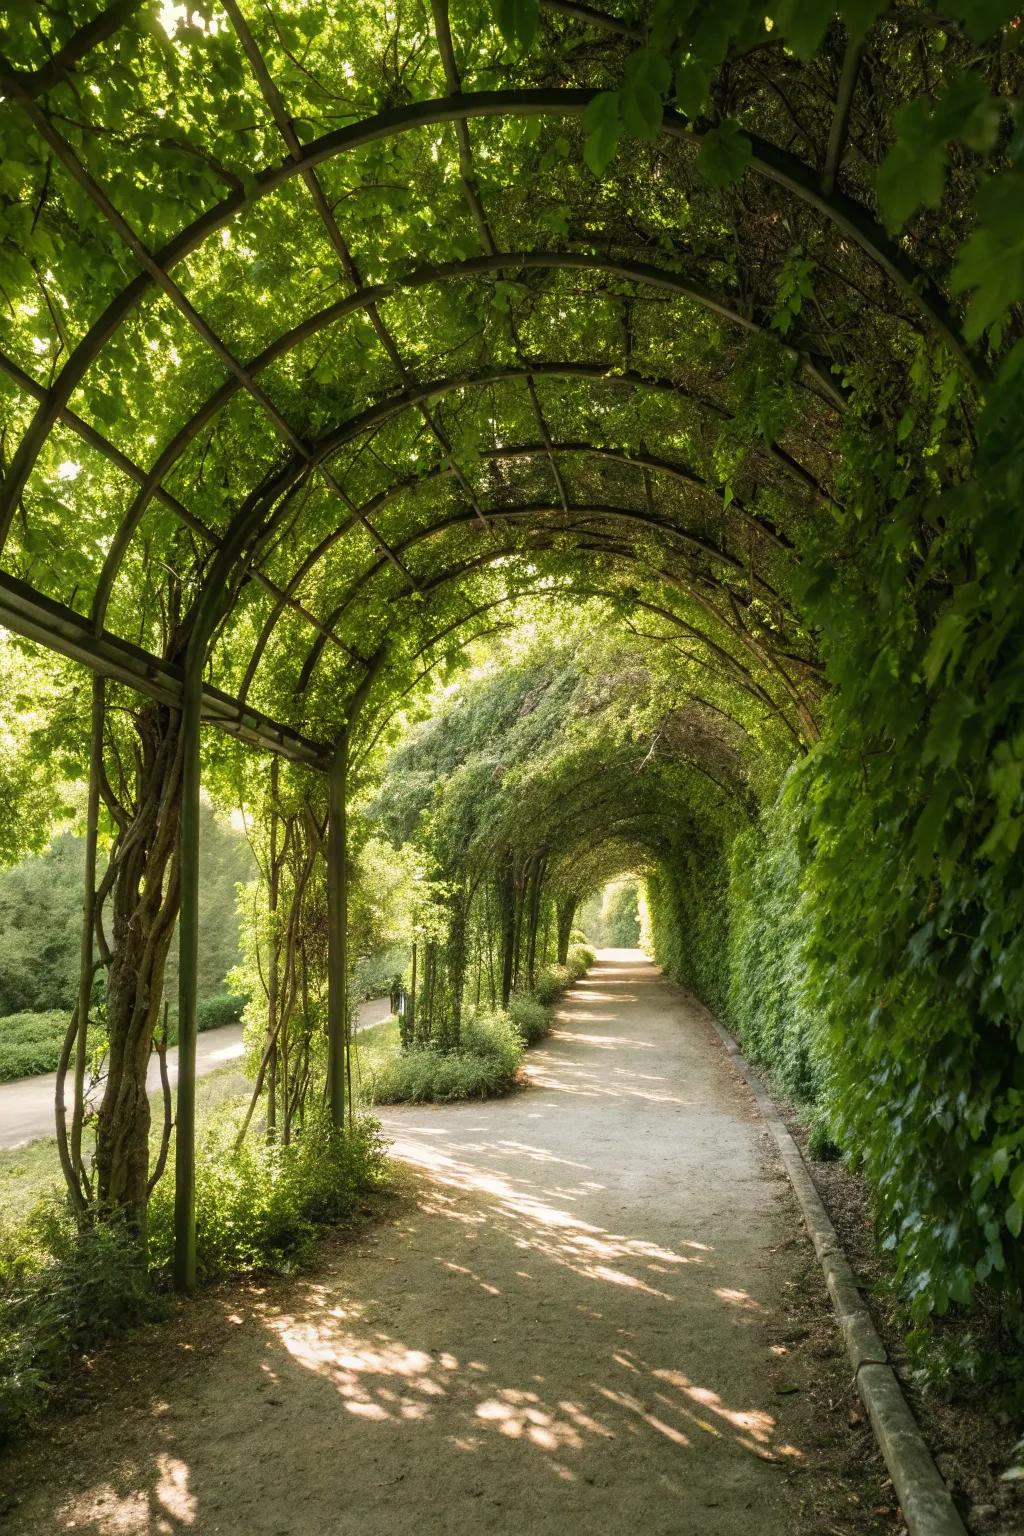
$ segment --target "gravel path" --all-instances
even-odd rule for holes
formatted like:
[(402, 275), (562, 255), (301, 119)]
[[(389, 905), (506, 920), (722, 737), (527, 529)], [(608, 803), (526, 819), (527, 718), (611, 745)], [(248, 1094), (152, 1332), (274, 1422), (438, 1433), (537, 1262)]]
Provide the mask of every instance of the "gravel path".
[(591, 976), (568, 996), (552, 1038), (529, 1055), (530, 1088), (500, 1102), (388, 1111), (384, 1124), (412, 1175), (413, 1193), (355, 1240), (329, 1239), (315, 1275), (207, 1293), (117, 1352), (117, 1371), (100, 1369), (98, 1411), (57, 1424), (49, 1445), (21, 1458), (9, 1529), (24, 1536), (60, 1531), (261, 1536), (417, 1536), (489, 1532), (520, 1536), (688, 1536), (756, 1536), (893, 1531), (874, 1454), (857, 1414), (815, 1262), (745, 1086), (736, 1077), (702, 1010), (635, 951), (604, 951)]

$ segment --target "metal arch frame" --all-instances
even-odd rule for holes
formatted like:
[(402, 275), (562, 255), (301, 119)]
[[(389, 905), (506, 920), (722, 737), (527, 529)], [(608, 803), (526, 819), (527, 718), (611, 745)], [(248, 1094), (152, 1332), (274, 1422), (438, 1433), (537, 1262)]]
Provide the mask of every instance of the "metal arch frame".
[[(403, 277), (360, 290), (311, 315), (275, 339), (243, 365), (253, 377), (325, 328), (386, 299), (439, 282), (467, 280), (503, 271), (556, 270), (591, 271), (661, 290), (695, 303), (752, 334), (765, 334), (767, 328), (732, 309), (705, 286), (651, 264), (587, 253), (542, 251), (500, 253), (414, 269)], [(153, 496), (161, 495), (163, 481), (205, 425), (244, 387), (238, 378), (230, 375), (202, 404), (165, 445), (144, 478), (139, 493), (118, 528), (97, 587), (94, 615), (101, 622), (124, 550)], [(846, 409), (845, 397), (821, 370), (821, 365), (809, 356), (780, 342), (781, 350), (800, 364), (820, 388), (811, 392), (824, 404), (838, 411)], [(116, 463), (119, 451), (70, 412), (62, 419)], [(15, 380), (25, 387), (25, 375), (9, 368)], [(41, 399), (47, 392), (37, 385), (31, 392)], [(204, 529), (212, 543), (217, 536)], [(181, 516), (180, 503), (171, 506)]]
[[(731, 414), (716, 402), (694, 393), (685, 385), (670, 379), (649, 378), (632, 370), (613, 370), (605, 363), (538, 361), (512, 366), (490, 368), (423, 383), (379, 401), (334, 427), (310, 447), (308, 456), (291, 456), (292, 475), (287, 484), (306, 471), (310, 463), (331, 456), (364, 432), (383, 425), (424, 398), (435, 399), (456, 391), (543, 378), (568, 378), (599, 383), (615, 383), (679, 397), (726, 421)], [(117, 573), (155, 484), (151, 477), (125, 516), (108, 553), (98, 582), (92, 618), (100, 628)], [(776, 445), (758, 448), (822, 505), (835, 506), (834, 500), (801, 464)], [(301, 606), (298, 610), (327, 639), (348, 648), (332, 629), (332, 621), (319, 621)], [(294, 608), (294, 591), (289, 581), (283, 589), (262, 576), (262, 584), (280, 601)], [(350, 530), (359, 519), (353, 512), (338, 528), (338, 536)], [(375, 512), (383, 503), (385, 492), (358, 510)], [(212, 539), (214, 549), (221, 549), (228, 534), (221, 534)], [(779, 542), (776, 532), (765, 527), (762, 531)], [(633, 455), (633, 461), (642, 465), (645, 455)]]
[[(398, 702), (377, 724), (369, 741), (361, 745), (356, 764), (363, 761), (376, 743), (386, 726), (397, 712), (398, 705), (445, 659), (462, 651), (470, 644), (504, 626), (489, 626), (462, 639), (441, 657), (428, 662), (399, 695)], [(446, 625), (423, 642), (408, 660), (415, 661), (452, 634), (497, 608), (518, 601), (520, 593), (506, 593), (479, 604)], [(579, 588), (560, 586), (532, 590), (529, 595), (531, 601), (565, 601), (580, 595), (611, 600), (616, 596), (615, 590), (597, 588), (581, 593)], [(769, 711), (788, 726), (777, 705), (772, 704)], [(677, 617), (659, 608), (658, 613), (680, 622)], [(715, 710), (719, 708), (708, 700), (699, 700), (707, 707)], [(765, 708), (764, 700), (751, 693)], [(709, 637), (704, 637), (704, 643), (712, 643)], [(697, 658), (690, 658), (701, 665)]]
[[(785, 674), (762, 649), (745, 646), (742, 631), (702, 595), (693, 591), (677, 573), (643, 564), (645, 578), (690, 597), (742, 647), (749, 649), (755, 663), (772, 677), (778, 671), (800, 719), (801, 731), (792, 724), (781, 704), (759, 682), (747, 666), (696, 625), (667, 608), (638, 599), (638, 605), (672, 622), (710, 650), (732, 675), (731, 681), (776, 716), (791, 734), (798, 749), (805, 752), (808, 708)], [(513, 552), (547, 552), (551, 549), (552, 533), (530, 528), (528, 532), (537, 536), (536, 544), (519, 544), (504, 548), (490, 548), (455, 565), (447, 565), (421, 585), (424, 600), (446, 586), (503, 559)], [(364, 676), (345, 700), (344, 710), (347, 727), (351, 728), (377, 678), (388, 663), (389, 638), (386, 634), (367, 664)], [(586, 536), (596, 542), (581, 542), (565, 553), (575, 556), (591, 553), (639, 568), (641, 563), (635, 549), (589, 529)], [(308, 689), (311, 672), (320, 652), (310, 651), (295, 689), (300, 696)], [(615, 598), (614, 590), (598, 587), (587, 589), (585, 595)], [(812, 742), (818, 733), (812, 719), (807, 737)], [(463, 526), (471, 520), (464, 517)]]
[[(468, 93), (395, 108), (334, 131), (302, 147), (302, 158), (292, 157), (257, 174), (248, 190), (235, 190), (173, 237), (152, 259), (154, 268), (167, 272), (242, 209), (275, 190), (280, 184), (341, 154), (416, 128), (491, 116), (581, 116), (598, 91), (563, 88)], [(840, 192), (824, 193), (811, 170), (798, 158), (749, 133), (752, 151), (749, 167), (815, 209), (864, 251), (946, 343), (976, 386), (986, 378), (986, 368), (966, 345), (941, 294), (927, 274), (919, 271), (864, 207)], [(50, 430), (88, 368), (112, 334), (156, 280), (145, 270), (117, 295), (74, 350), (20, 442), (0, 498), (0, 545), (6, 538), (13, 510)], [(700, 144), (711, 125), (691, 123), (671, 111), (664, 112), (661, 131), (670, 137)]]
[[(510, 444), (483, 450), (480, 458), (503, 460), (549, 455), (576, 455), (601, 459), (671, 477), (724, 504), (724, 494), (711, 482), (682, 465), (652, 456), (580, 441), (564, 442), (553, 440), (549, 443)], [(293, 599), (302, 581), (353, 526), (347, 522), (334, 529), (308, 551), (281, 592), (257, 639), (237, 698), (245, 700), (263, 654), (287, 602)], [(423, 476), (395, 483), (363, 504), (363, 510), (373, 515), (395, 499), (447, 478), (452, 473), (446, 465), (438, 465)], [(793, 555), (793, 546), (768, 523), (748, 511), (742, 501), (735, 497), (729, 505), (753, 531), (775, 544), (785, 555)], [(381, 568), (379, 563), (363, 571), (350, 585), (345, 602), (334, 609), (322, 623), (319, 637), (326, 642), (325, 632), (331, 630), (356, 591)], [(709, 556), (734, 566), (740, 564), (727, 551), (707, 546)]]
[[(385, 423), (422, 398), (436, 398), (454, 391), (519, 381), (528, 376), (572, 378), (622, 385), (663, 393), (694, 402), (697, 406), (727, 420), (731, 414), (716, 403), (695, 394), (684, 385), (668, 379), (651, 379), (632, 371), (609, 371), (607, 365), (581, 362), (548, 362), (512, 367), (492, 367), (447, 379), (430, 381), (382, 400), (329, 430), (311, 445), (307, 455), (290, 457), (258, 487), (254, 489), (223, 535), (204, 589), (220, 584), (247, 549), (246, 561), (255, 560), (259, 541), (272, 534), (281, 512), (273, 510), (299, 477), (307, 472), (311, 464), (330, 457), (370, 428)], [(804, 467), (775, 445), (763, 451), (807, 492), (829, 506), (835, 504)], [(191, 630), (192, 618), (185, 625)]]
[[(462, 94), (446, 57), (450, 98), (397, 109), (327, 135), (310, 145), (292, 144), (289, 161), (258, 174), (254, 187), (240, 189), (175, 236), (155, 258), (138, 239), (33, 103), (34, 91), (27, 80), (9, 76), (3, 81), (134, 253), (145, 271), (118, 295), (72, 353), (21, 440), (0, 499), (0, 546), (6, 539), (17, 503), (52, 427), (66, 410), (74, 388), (138, 299), (156, 282), (172, 299), (215, 354), (260, 403), (293, 450), (332, 484), (325, 468), (331, 453), (310, 457), (306, 447), (169, 278), (168, 270), (236, 211), (272, 191), (290, 175), (311, 176), (317, 165), (349, 149), (436, 122), (455, 121), (461, 150), (468, 146), (467, 120), (506, 113), (579, 115), (598, 94), (592, 91), (544, 90)], [(181, 687), (183, 757), (181, 833), (181, 1076), (179, 1085), (176, 1279), (187, 1287), (194, 1278), (194, 1103), (195, 975), (198, 923), (199, 739), (204, 697), (203, 674), (214, 629), (236, 596), (231, 584), (240, 566), (250, 565), (272, 520), (275, 501), (289, 486), (273, 475), (250, 496), (216, 550), (210, 573), (190, 614)], [(984, 371), (963, 341), (940, 292), (881, 231), (866, 209), (832, 189), (846, 133), (840, 103), (828, 152), (826, 190), (804, 162), (751, 134), (751, 169), (813, 207), (865, 252), (943, 339), (976, 385)], [(331, 769), (328, 880), (330, 919), (330, 1092), (336, 1125), (338, 1101), (343, 1102), (338, 1011), (344, 991), (344, 905), (338, 940), (338, 900), (344, 901), (345, 776), (348, 764), (348, 722), (340, 735)], [(661, 129), (672, 137), (700, 143), (707, 127), (666, 112)], [(85, 27), (66, 45), (64, 60), (51, 60), (48, 69), (57, 75), (87, 51), (91, 35)], [(134, 8), (121, 0), (93, 23), (96, 39), (110, 34)], [(380, 666), (372, 657), (352, 700), (352, 711), (366, 697)], [(579, 5), (571, 14), (601, 26), (610, 20)], [(93, 628), (101, 628), (108, 593), (98, 592)], [(46, 90), (50, 79), (45, 68), (31, 83), (35, 90)], [(552, 458), (563, 510), (568, 512), (567, 499)], [(526, 370), (526, 382), (533, 398), (533, 370)], [(429, 393), (416, 400), (425, 415)], [(466, 195), (473, 191), (463, 168)], [(548, 436), (538, 411), (542, 438)]]
[[(636, 509), (599, 503), (570, 504), (566, 507), (560, 504), (543, 502), (487, 507), (487, 516), (498, 524), (521, 518), (532, 519), (565, 516), (637, 523), (685, 546), (697, 543), (693, 536), (669, 519)], [(394, 546), (403, 554), (409, 549), (438, 535), (472, 526), (474, 512), (460, 508), (437, 521), (421, 527)], [(333, 623), (343, 615), (360, 590), (384, 568), (378, 562), (349, 587), (344, 602), (332, 611), (329, 621)], [(303, 681), (299, 691), (306, 692), (313, 672), (324, 651), (319, 637), (312, 645), (301, 674)], [(239, 699), (245, 701), (249, 686), (269, 636), (267, 627), (257, 642)], [(702, 552), (710, 554), (741, 574), (745, 569), (743, 564), (711, 546), (702, 546)], [(595, 530), (585, 527), (554, 528), (553, 533), (591, 535)], [(421, 591), (426, 595), (434, 588), (426, 579)], [(495, 552), (501, 557), (509, 551), (503, 548)], [(778, 597), (770, 588), (764, 587), (772, 597)], [(713, 578), (708, 578), (712, 586), (720, 586)]]

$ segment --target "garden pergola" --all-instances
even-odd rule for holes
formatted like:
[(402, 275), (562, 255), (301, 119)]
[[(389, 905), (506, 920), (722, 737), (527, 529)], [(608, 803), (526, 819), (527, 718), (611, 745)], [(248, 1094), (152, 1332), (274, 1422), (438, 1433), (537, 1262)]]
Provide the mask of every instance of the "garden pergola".
[[(792, 578), (803, 536), (835, 514), (834, 454), (848, 411), (866, 409), (860, 381), (910, 366), (922, 336), (950, 350), (971, 390), (983, 382), (985, 366), (963, 341), (928, 243), (889, 237), (872, 210), (878, 101), (890, 110), (922, 83), (903, 42), (946, 24), (916, 7), (896, 8), (861, 42), (835, 28), (809, 64), (769, 46), (730, 58), (726, 94), (750, 144), (741, 177), (710, 176), (696, 161), (721, 119), (664, 112), (655, 138), (630, 140), (603, 182), (583, 167), (578, 124), (604, 85), (617, 80), (643, 29), (581, 4), (543, 0), (541, 44), (521, 58), (504, 55), (485, 11), (468, 5), (452, 29), (445, 0), (390, 16), (312, 6), (248, 15), (232, 0), (197, 24), (122, 0), (93, 16), (85, 6), (51, 52), (30, 28), (1, 72), (5, 144), (19, 143), (23, 200), (37, 215), (25, 237), (37, 305), (14, 305), (1, 360), (12, 454), (0, 492), (0, 623), (180, 713), (180, 1059), (176, 1117), (177, 1284), (194, 1283), (194, 1080), (201, 724), (328, 776), (329, 1092), (335, 1125), (345, 1122), (346, 798), (350, 743), (358, 724), (523, 590), (589, 590), (629, 601), (683, 630), (700, 660), (761, 701), (801, 746), (814, 741), (822, 686), (813, 643), (793, 611)], [(780, 325), (779, 298), (797, 253), (813, 244), (819, 280), (815, 301)], [(166, 625), (154, 595), (162, 568), (182, 573), (182, 538), (193, 555), (181, 623)], [(89, 894), (94, 893), (104, 697), (95, 687)], [(85, 922), (83, 1012), (93, 963), (92, 924)], [(771, 401), (786, 391), (796, 407), (776, 428)]]

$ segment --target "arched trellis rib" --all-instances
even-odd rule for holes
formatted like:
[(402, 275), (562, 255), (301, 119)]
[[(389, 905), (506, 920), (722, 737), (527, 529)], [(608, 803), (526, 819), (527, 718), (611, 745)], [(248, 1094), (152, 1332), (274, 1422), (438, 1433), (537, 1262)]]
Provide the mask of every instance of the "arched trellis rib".
[[(406, 698), (440, 665), (482, 638), (513, 626), (507, 625), (491, 625), (463, 637), (439, 658), (431, 659), (413, 678), (399, 694), (393, 705), (376, 726), (369, 740), (362, 744), (352, 763), (353, 770), (366, 759)], [(463, 613), (426, 639), (408, 659), (415, 661), (453, 634), (496, 608), (519, 602), (523, 594), (517, 591), (504, 593)], [(567, 601), (581, 595), (579, 588), (558, 586), (553, 588), (542, 587), (528, 593), (531, 601)], [(723, 716), (749, 737), (749, 732), (745, 726), (721, 706), (699, 694), (691, 693), (687, 696), (694, 702)], [(584, 595), (611, 600), (617, 595), (613, 589), (594, 588)], [(657, 643), (668, 643), (668, 636), (647, 635)], [(707, 666), (698, 660), (697, 665)]]
[[(80, 664), (101, 675), (121, 682), (147, 697), (178, 708), (181, 700), (182, 672), (178, 664), (158, 657), (104, 630), (97, 636), (91, 623), (65, 605), (45, 597), (11, 576), (0, 573), (0, 625)], [(288, 725), (283, 725), (210, 684), (203, 684), (201, 702), (202, 719), (254, 747), (321, 770), (329, 758), (330, 748)]]
[[(593, 518), (631, 523), (657, 532), (741, 574), (745, 571), (744, 564), (655, 511), (647, 511), (595, 502), (574, 504), (564, 507), (559, 503), (534, 502), (516, 505), (500, 504), (487, 509), (488, 517), (497, 522), (521, 518), (527, 519), (565, 516), (584, 520), (583, 525), (569, 524), (555, 531), (562, 534), (587, 531), (587, 523)], [(465, 509), (457, 509), (435, 522), (418, 528), (397, 546), (403, 553), (419, 544), (451, 530), (464, 527), (472, 519)], [(380, 562), (363, 572), (350, 586), (343, 602), (331, 611), (331, 622), (337, 622), (361, 590), (383, 568)], [(766, 586), (765, 590), (778, 600), (778, 595)], [(709, 577), (714, 586), (721, 585)]]
[[(580, 117), (598, 93), (588, 89), (537, 89), (471, 93), (404, 105), (334, 131), (303, 147), (302, 160), (289, 159), (260, 173), (246, 186), (237, 188), (174, 237), (154, 257), (155, 265), (167, 272), (243, 209), (271, 192), (307, 167), (315, 167), (338, 155), (408, 131), (461, 119), (510, 115)], [(947, 344), (968, 376), (977, 384), (986, 378), (986, 369), (965, 344), (946, 301), (928, 275), (920, 271), (882, 229), (869, 211), (841, 192), (824, 193), (811, 170), (796, 157), (750, 133), (750, 169), (774, 182), (820, 213), (852, 241), (892, 280), (909, 304)], [(19, 445), (0, 497), (0, 544), (6, 538), (14, 508), (51, 427), (92, 362), (126, 316), (153, 285), (152, 275), (144, 270), (116, 296), (74, 350)], [(700, 144), (711, 125), (689, 122), (672, 112), (664, 113), (661, 130), (672, 137)]]
[[(570, 513), (582, 518), (631, 523), (691, 543), (696, 542), (669, 520), (635, 509), (591, 504), (570, 508)], [(467, 509), (460, 509), (445, 518), (418, 530), (398, 546), (403, 554), (416, 545), (442, 533), (465, 528), (473, 523), (473, 512)], [(539, 503), (512, 507), (496, 507), (488, 510), (488, 516), (496, 523), (508, 522), (513, 519), (535, 520), (540, 518), (565, 516), (561, 505)], [(298, 691), (305, 692), (323, 650), (319, 638), (313, 644), (302, 669)], [(699, 599), (714, 613), (717, 620), (753, 652), (747, 630), (743, 632), (704, 598)], [(585, 523), (581, 526), (557, 528), (552, 533), (557, 537), (573, 534), (594, 537), (596, 532)], [(356, 587), (354, 583), (342, 603), (333, 610), (327, 621), (331, 624), (336, 623), (352, 600)], [(424, 578), (421, 582), (421, 593), (425, 596), (435, 589), (437, 581)], [(518, 546), (496, 550), (496, 559), (516, 551)], [(726, 588), (712, 578), (703, 578), (705, 583), (728, 592)], [(671, 584), (680, 587), (683, 579), (672, 572)], [(363, 573), (360, 584), (375, 572)], [(443, 571), (439, 579), (450, 579)]]
[[(393, 281), (363, 288), (313, 314), (277, 338), (244, 365), (253, 377), (325, 328), (384, 300), (440, 282), (461, 281), (508, 271), (553, 270), (590, 271), (660, 290), (692, 301), (749, 332), (763, 332), (764, 328), (741, 314), (700, 283), (648, 263), (584, 252), (539, 251), (502, 253), (417, 269)], [(153, 495), (166, 499), (160, 484), (206, 425), (219, 413), (242, 387), (233, 375), (215, 390), (167, 443), (142, 483), (141, 491), (126, 513), (108, 552), (98, 584), (94, 613), (102, 621), (119, 565)], [(783, 350), (807, 367), (813, 366), (800, 354), (783, 346)], [(44, 387), (33, 384), (29, 391), (38, 399), (45, 399)], [(95, 447), (100, 435), (86, 426)], [(69, 412), (62, 417), (78, 430)], [(830, 386), (837, 402), (843, 403), (842, 396)], [(111, 446), (109, 456), (119, 453)]]
[(11, 94), (15, 85), (31, 98), (45, 92), (62, 82), (95, 47), (112, 36), (142, 7), (143, 0), (116, 0), (92, 18), (75, 32), (47, 63), (30, 72), (9, 67), (0, 69), (0, 90), (6, 95)]
[[(807, 744), (782, 707), (744, 664), (699, 627), (670, 610), (632, 593), (629, 600), (637, 606), (668, 620), (706, 648), (726, 670), (732, 680), (782, 724), (802, 753)], [(423, 596), (427, 599), (439, 590), (507, 557), (511, 550), (489, 549), (450, 566), (422, 585)], [(350, 723), (363, 705), (388, 658), (388, 642), (385, 638), (367, 665), (366, 671), (345, 706), (346, 720)], [(629, 548), (599, 541), (589, 544), (581, 543), (572, 551), (572, 555), (593, 553), (641, 569), (645, 578), (660, 581), (659, 573), (642, 564), (635, 552)], [(306, 659), (295, 690), (299, 697), (306, 692), (320, 652), (314, 648)], [(623, 591), (612, 588), (574, 587), (573, 591), (583, 596), (600, 597), (607, 600), (621, 599)], [(534, 542), (515, 546), (519, 554), (551, 549), (551, 535), (539, 534)], [(712, 608), (710, 614), (732, 634), (728, 618)], [(680, 590), (680, 580), (673, 574), (666, 584), (669, 590)]]
[[(295, 132), (293, 123), (254, 36), (236, 0), (225, 0), (225, 7), (255, 76), (257, 84), (292, 158), (299, 163), (303, 157), (302, 146)], [(365, 288), (364, 282), (314, 168), (302, 165), (300, 173), (312, 196), (317, 213), (347, 278), (359, 292)], [(366, 304), (366, 312), (379, 342), (404, 384), (413, 383), (413, 376), (375, 302)], [(459, 479), (467, 496), (472, 499), (473, 491), (456, 460), (450, 441), (426, 405), (422, 403), (420, 410), (423, 420)]]
[[(172, 303), (195, 333), (259, 406), (279, 436), (298, 456), (317, 469), (332, 492), (351, 508), (351, 504), (325, 463), (314, 464), (303, 439), (210, 324), (203, 317), (165, 269), (151, 254), (129, 223), (117, 210), (66, 141), (60, 136), (16, 81), (12, 92), (43, 139), (139, 262), (154, 283)], [(366, 530), (385, 555), (401, 568), (386, 542), (370, 522), (365, 522)], [(409, 572), (401, 571), (411, 586), (416, 586)]]
[[(552, 442), (548, 443), (510, 444), (482, 449), (481, 459), (515, 459), (543, 454), (589, 456), (666, 475), (712, 496), (724, 508), (724, 492), (684, 466), (646, 454), (632, 453), (583, 442)], [(316, 565), (353, 526), (347, 522), (330, 532), (307, 553), (282, 591), (282, 597), (293, 596)], [(445, 478), (452, 473), (447, 466), (437, 466), (425, 475), (407, 479), (379, 493), (364, 505), (364, 511), (374, 516), (393, 500)], [(239, 693), (241, 700), (246, 699), (264, 653), (284, 608), (280, 597), (264, 623), (253, 649)], [(750, 513), (742, 502), (734, 496), (727, 509), (737, 514), (747, 526), (789, 555), (793, 552), (793, 545), (764, 518)], [(349, 592), (360, 587), (380, 569), (379, 562), (361, 574)], [(337, 605), (322, 624), (326, 632), (344, 612), (344, 605)], [(707, 552), (735, 564), (729, 555), (709, 545)]]
[[(713, 401), (708, 400), (675, 381), (651, 379), (632, 371), (609, 372), (606, 365), (578, 362), (546, 362), (517, 367), (492, 368), (446, 380), (430, 381), (373, 405), (325, 434), (309, 450), (314, 462), (332, 455), (364, 432), (392, 418), (422, 397), (433, 398), (456, 390), (520, 380), (531, 373), (539, 377), (564, 377), (594, 380), (664, 392), (690, 401), (721, 418), (729, 419), (729, 413)], [(247, 548), (246, 560), (255, 560), (257, 545), (272, 533), (281, 512), (266, 511), (281, 500), (298, 476), (307, 472), (308, 458), (293, 456), (251, 495), (226, 532), (206, 585), (224, 583), (229, 567), (224, 562), (238, 561)], [(831, 500), (806, 469), (777, 446), (763, 450), (801, 485), (831, 506)]]
[[(144, 487), (147, 483), (147, 472), (69, 408), (64, 408), (59, 419), (93, 449), (105, 457), (127, 477)], [(211, 548), (219, 548), (220, 536), (162, 486), (157, 484), (151, 493)], [(322, 630), (322, 624), (317, 616), (297, 599), (288, 594), (261, 571), (253, 570), (253, 579), (272, 596), (305, 619), (314, 629)], [(39, 401), (46, 399), (46, 389), (30, 377), (11, 359), (0, 352), (0, 368), (27, 394)], [(92, 618), (97, 633), (102, 632), (106, 601), (101, 604), (99, 615), (94, 598)], [(355, 657), (355, 653), (336, 635), (325, 634), (324, 638), (339, 646), (346, 654)]]

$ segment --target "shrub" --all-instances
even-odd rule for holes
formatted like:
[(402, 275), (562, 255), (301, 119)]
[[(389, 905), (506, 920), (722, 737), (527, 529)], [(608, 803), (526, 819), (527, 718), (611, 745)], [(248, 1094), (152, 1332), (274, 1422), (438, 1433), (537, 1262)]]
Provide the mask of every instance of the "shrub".
[(62, 1010), (31, 1012), (10, 1015), (0, 1018), (0, 1081), (11, 1081), (21, 1077), (55, 1071), (70, 1018), (69, 1012)]
[(555, 1002), (564, 991), (571, 985), (574, 978), (567, 965), (553, 965), (540, 972), (535, 990), (535, 996), (541, 1004), (548, 1006)]
[(512, 995), (509, 1000), (508, 1013), (513, 1024), (526, 1044), (531, 1045), (536, 1043), (550, 1032), (552, 1017), (550, 1010), (539, 998), (520, 993)]
[[(359, 1119), (348, 1134), (339, 1137), (321, 1115), (310, 1121), (290, 1145), (269, 1144), (254, 1137), (235, 1150), (239, 1109), (214, 1117), (197, 1149), (196, 1178), (197, 1271), (203, 1281), (238, 1272), (291, 1268), (306, 1255), (318, 1224), (339, 1224), (350, 1218), (361, 1195), (382, 1180), (385, 1163), (379, 1127), (371, 1118)], [(150, 1263), (159, 1271), (169, 1270), (173, 1255), (173, 1187), (162, 1181), (151, 1200), (149, 1223)]]
[(29, 1425), (44, 1409), (57, 1381), (82, 1352), (158, 1313), (162, 1306), (148, 1278), (142, 1246), (124, 1223), (115, 1220), (93, 1223), (80, 1232), (62, 1204), (55, 1202), (39, 1206), (25, 1233), (6, 1230), (0, 1239), (0, 1440)]
[(387, 996), (396, 975), (404, 975), (409, 965), (410, 953), (406, 945), (395, 945), (374, 956), (360, 956), (355, 962), (351, 985), (351, 997), (355, 1003)]
[(421, 1045), (387, 1056), (372, 1069), (368, 1085), (368, 1096), (373, 1103), (444, 1102), (473, 1098), (483, 1098), (507, 1092), (513, 1085), (521, 1062), (524, 1048), (522, 1035), (507, 1014), (497, 1013), (469, 1020), (463, 1025), (459, 1049), (446, 1051), (434, 1045)]
[(567, 966), (574, 980), (582, 979), (590, 968), (596, 963), (596, 953), (586, 945), (576, 944), (570, 948), (567, 961)]
[(223, 991), (207, 997), (198, 1002), (196, 1011), (198, 1031), (202, 1032), (240, 1022), (248, 1000), (246, 996)]

